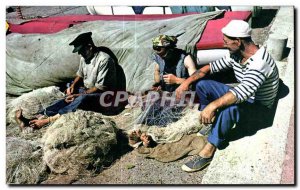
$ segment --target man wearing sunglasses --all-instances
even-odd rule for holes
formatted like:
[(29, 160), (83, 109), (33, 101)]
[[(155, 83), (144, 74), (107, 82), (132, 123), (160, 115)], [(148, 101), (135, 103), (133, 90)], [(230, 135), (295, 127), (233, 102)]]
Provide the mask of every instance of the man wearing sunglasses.
[[(193, 158), (182, 166), (183, 170), (189, 172), (197, 171), (202, 169), (210, 163), (217, 148), (218, 149), (223, 149), (229, 145), (229, 134), (234, 125), (239, 126), (243, 126), (247, 124), (252, 128), (267, 118), (274, 103), (279, 86), (279, 77), (276, 63), (264, 47), (258, 48), (251, 39), (251, 29), (247, 22), (239, 20), (232, 20), (222, 29), (224, 45), (230, 52), (230, 56), (226, 56), (203, 67), (197, 71), (177, 88), (175, 97), (180, 98), (182, 93), (188, 89), (191, 84), (197, 81), (196, 88), (197, 95), (200, 100), (200, 123), (207, 124), (212, 123), (206, 146), (200, 151), (198, 155)], [(233, 69), (237, 80), (240, 83), (234, 87), (230, 87), (224, 84), (211, 80), (205, 80), (204, 77), (208, 74), (214, 74), (228, 69)]]
[[(193, 74), (196, 70), (194, 62), (189, 54), (184, 51), (180, 49), (176, 48), (177, 38), (174, 36), (163, 35), (159, 35), (152, 39), (153, 51), (152, 58), (154, 62), (155, 66), (154, 75), (155, 83), (151, 90), (156, 91), (162, 92), (160, 97), (150, 104), (146, 103), (143, 105), (146, 107), (142, 107), (143, 112), (139, 116), (136, 121), (136, 124), (141, 124), (154, 125), (164, 127), (171, 122), (175, 121), (179, 118), (178, 114), (184, 108), (185, 104), (179, 104), (173, 105), (173, 101), (167, 97), (173, 97), (172, 94), (181, 83), (189, 76)], [(171, 115), (177, 115), (178, 117), (166, 117), (166, 112)]]
[(159, 86), (163, 91), (174, 92), (177, 87), (188, 77), (192, 75), (196, 70), (195, 64), (191, 56), (184, 51), (180, 49), (176, 48), (177, 38), (174, 36), (160, 35), (152, 39), (153, 45), (154, 54), (153, 55), (153, 59), (155, 63), (155, 74), (154, 72), (155, 80), (155, 86)]

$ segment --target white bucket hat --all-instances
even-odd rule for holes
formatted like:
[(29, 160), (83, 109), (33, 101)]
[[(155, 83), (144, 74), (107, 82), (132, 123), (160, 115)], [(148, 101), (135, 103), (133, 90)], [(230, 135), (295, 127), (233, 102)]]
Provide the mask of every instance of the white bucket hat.
[(246, 37), (250, 37), (251, 35), (251, 29), (248, 23), (242, 20), (232, 20), (221, 30), (224, 35), (231, 37), (242, 37), (240, 38)]

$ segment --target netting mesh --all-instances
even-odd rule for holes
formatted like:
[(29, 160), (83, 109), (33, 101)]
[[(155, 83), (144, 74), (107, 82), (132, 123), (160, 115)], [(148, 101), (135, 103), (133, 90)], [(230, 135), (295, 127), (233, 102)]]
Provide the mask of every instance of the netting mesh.
[(169, 124), (177, 121), (181, 118), (183, 114), (182, 113), (185, 108), (180, 106), (175, 105), (171, 106), (169, 101), (167, 105), (161, 106), (161, 101), (158, 101), (153, 104), (148, 106), (141, 114), (138, 118), (136, 122), (138, 123), (136, 124), (145, 124), (151, 126), (155, 125), (158, 127), (165, 127)]
[(46, 166), (41, 158), (43, 153), (39, 143), (35, 141), (31, 141), (16, 137), (7, 137), (6, 140), (6, 183), (13, 184), (35, 184), (41, 181), (47, 177)]
[(165, 127), (169, 124), (177, 121), (183, 116), (183, 112), (187, 106), (191, 102), (187, 102), (190, 101), (187, 99), (182, 102), (178, 101), (176, 101), (174, 94), (174, 93), (165, 92), (159, 94), (159, 98), (157, 98), (157, 93), (155, 94), (154, 92), (150, 92), (147, 96), (147, 97), (143, 102), (142, 107), (142, 111), (138, 117), (137, 118), (135, 123), (138, 124), (144, 124), (150, 126)]

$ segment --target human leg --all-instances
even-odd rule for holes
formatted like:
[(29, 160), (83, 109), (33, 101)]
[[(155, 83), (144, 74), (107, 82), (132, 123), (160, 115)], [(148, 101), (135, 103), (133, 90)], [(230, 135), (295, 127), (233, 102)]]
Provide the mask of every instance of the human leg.
[(209, 165), (213, 158), (213, 156), (217, 148), (223, 148), (228, 145), (227, 136), (230, 130), (234, 124), (238, 122), (240, 117), (237, 105), (233, 105), (219, 111), (216, 121), (212, 124), (212, 128), (211, 132), (208, 137), (208, 142), (204, 147), (199, 153), (199, 155), (194, 156), (194, 157), (183, 165), (182, 166), (182, 170), (186, 171), (187, 172), (192, 172), (200, 170), (204, 168)]
[[(239, 121), (240, 117), (239, 110), (237, 105), (233, 105), (219, 110), (216, 116), (216, 120), (212, 123), (212, 129), (208, 137), (208, 142), (205, 146), (199, 153), (199, 154), (190, 160), (182, 166), (182, 170), (189, 172), (197, 171), (202, 169), (209, 165), (213, 158), (214, 153), (217, 148), (225, 148), (228, 144), (227, 137), (229, 132), (233, 125)], [(223, 84), (217, 82), (211, 81), (205, 81), (197, 84), (196, 88), (197, 94), (199, 97), (201, 105), (198, 110), (203, 110), (209, 103), (215, 100), (223, 95), (229, 91), (229, 87)]]
[(240, 113), (239, 106), (237, 105), (232, 105), (220, 110), (219, 110), (217, 114), (216, 121), (212, 124), (212, 128), (211, 132), (208, 137), (208, 142), (220, 149), (222, 149), (228, 146), (228, 142), (227, 137), (231, 129), (234, 125), (240, 121)]
[[(218, 111), (216, 121), (212, 124), (213, 136), (210, 135), (211, 140), (212, 140), (211, 144), (215, 145), (218, 147), (219, 144), (222, 144), (220, 139), (221, 137), (222, 140), (223, 136), (222, 134), (226, 135), (227, 131), (232, 128), (232, 127), (239, 119), (238, 111), (238, 107), (237, 105), (233, 105), (226, 108), (219, 110)], [(197, 96), (199, 97), (200, 101), (200, 105), (199, 110), (203, 110), (209, 103), (219, 98), (225, 94), (226, 93), (227, 93), (230, 88), (230, 87), (222, 83), (211, 80), (202, 80), (197, 83), (196, 88)]]
[[(70, 105), (70, 103), (68, 103), (64, 100), (66, 99), (61, 99), (54, 102), (49, 106), (47, 107), (43, 110), (38, 113), (47, 116), (47, 118), (35, 119), (34, 119), (29, 122), (29, 126), (35, 129), (39, 129), (44, 126), (51, 122), (56, 120), (57, 119), (58, 119), (61, 114), (58, 112), (62, 109), (64, 109)], [(75, 98), (74, 102), (76, 100)]]
[(101, 94), (99, 93), (96, 93), (92, 94), (83, 94), (75, 98), (74, 101), (73, 101), (64, 107), (58, 110), (58, 113), (61, 115), (70, 112), (74, 112), (79, 108), (90, 111), (96, 111), (96, 109), (100, 109), (100, 107), (99, 98)]
[(49, 117), (51, 116), (55, 116), (54, 115), (58, 114), (59, 110), (67, 106), (69, 103), (66, 102), (65, 99), (59, 99), (61, 100), (54, 101), (52, 104), (41, 111), (38, 113)]
[(200, 80), (196, 85), (196, 93), (200, 101), (200, 105), (199, 110), (201, 111), (211, 102), (219, 98), (225, 94), (226, 93), (227, 93), (230, 88), (230, 87), (222, 83), (211, 80)]

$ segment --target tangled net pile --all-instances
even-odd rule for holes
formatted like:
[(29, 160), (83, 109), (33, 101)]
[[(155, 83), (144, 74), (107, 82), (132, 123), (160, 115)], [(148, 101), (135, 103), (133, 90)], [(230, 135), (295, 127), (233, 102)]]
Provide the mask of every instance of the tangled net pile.
[(136, 124), (144, 124), (150, 126), (165, 127), (169, 124), (178, 121), (183, 115), (183, 111), (185, 110), (186, 106), (174, 103), (172, 100), (168, 99), (164, 100), (160, 98), (154, 102), (150, 101), (152, 100), (143, 102), (142, 110), (143, 110), (136, 120)]

